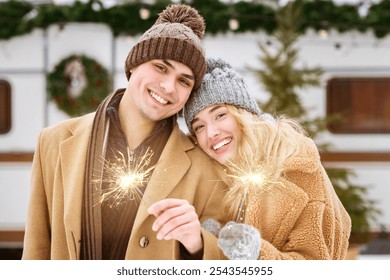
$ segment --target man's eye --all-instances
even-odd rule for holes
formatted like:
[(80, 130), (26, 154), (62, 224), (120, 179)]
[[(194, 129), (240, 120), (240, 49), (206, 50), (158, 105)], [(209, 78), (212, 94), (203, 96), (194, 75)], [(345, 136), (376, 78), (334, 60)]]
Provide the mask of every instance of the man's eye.
[(188, 86), (192, 85), (191, 84), (187, 79), (181, 79), (180, 81), (183, 85)]
[(164, 73), (166, 72), (166, 68), (163, 66), (157, 64), (157, 65), (154, 66), (161, 72), (165, 72)]

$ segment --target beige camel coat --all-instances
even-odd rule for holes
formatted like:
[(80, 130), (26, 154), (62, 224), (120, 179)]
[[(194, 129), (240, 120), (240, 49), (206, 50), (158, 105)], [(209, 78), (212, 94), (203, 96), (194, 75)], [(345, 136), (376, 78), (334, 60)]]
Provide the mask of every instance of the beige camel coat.
[(313, 141), (297, 133), (296, 137), (301, 137), (299, 155), (288, 159), (285, 163), (285, 176), (281, 184), (276, 184), (269, 188), (259, 188), (257, 193), (252, 198), (247, 209), (246, 223), (251, 224), (260, 230), (262, 240), (260, 259), (343, 259), (347, 251), (351, 227), (351, 221), (349, 216), (336, 194), (332, 185), (321, 163), (318, 151)]
[[(43, 130), (39, 138), (34, 157), (32, 170), (30, 199), (25, 233), (23, 259), (80, 259), (81, 222), (85, 167), (87, 150), (94, 114), (90, 114), (82, 117), (66, 121)], [(225, 185), (219, 180), (210, 160), (200, 149), (196, 148), (190, 140), (181, 132), (176, 124), (151, 177), (144, 195), (145, 201), (140, 204), (126, 252), (126, 259), (180, 259), (178, 241), (160, 241), (156, 239), (156, 233), (151, 230), (155, 218), (147, 214), (147, 207), (152, 203), (165, 198), (179, 198), (188, 200), (196, 209), (197, 213), (201, 220), (208, 218), (224, 220), (221, 202), (223, 198)], [(217, 246), (216, 239), (211, 233), (202, 230), (202, 236), (204, 244), (204, 259), (216, 259), (223, 258)]]

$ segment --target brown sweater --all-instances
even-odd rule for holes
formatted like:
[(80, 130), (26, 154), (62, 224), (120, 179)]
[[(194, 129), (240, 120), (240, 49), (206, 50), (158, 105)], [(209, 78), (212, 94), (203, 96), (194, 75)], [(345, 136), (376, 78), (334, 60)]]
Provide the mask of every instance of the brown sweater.
[[(148, 165), (144, 169), (150, 168), (156, 165), (166, 143), (173, 129), (173, 119), (164, 120), (157, 124), (149, 137), (139, 146), (129, 152), (128, 142), (121, 126), (117, 110), (122, 95), (117, 95), (111, 102), (107, 109), (107, 114), (110, 120), (110, 126), (108, 146), (105, 158), (106, 162), (114, 163), (124, 155), (126, 163), (130, 164), (132, 169), (141, 164), (139, 160), (148, 150), (154, 152)], [(115, 198), (111, 197), (111, 201), (103, 201), (102, 206), (102, 258), (112, 260), (123, 260), (125, 257), (127, 246), (131, 233), (140, 202), (140, 199), (129, 199), (126, 197), (120, 201), (113, 201)], [(110, 183), (103, 183), (103, 192), (110, 192)], [(137, 187), (143, 194), (147, 184), (146, 180), (143, 185)], [(111, 177), (110, 171), (105, 168), (103, 182), (105, 177)], [(129, 162), (129, 156), (133, 157), (132, 162)], [(117, 202), (117, 205), (112, 205)]]

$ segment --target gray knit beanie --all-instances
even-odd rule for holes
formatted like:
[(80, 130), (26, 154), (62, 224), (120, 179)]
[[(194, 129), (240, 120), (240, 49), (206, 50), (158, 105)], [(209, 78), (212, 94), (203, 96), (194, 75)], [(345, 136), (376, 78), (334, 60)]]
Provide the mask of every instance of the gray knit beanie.
[(260, 115), (260, 110), (256, 101), (248, 92), (244, 79), (225, 61), (221, 59), (217, 59), (207, 58), (207, 70), (200, 88), (191, 95), (184, 108), (184, 117), (189, 131), (192, 132), (191, 126), (196, 114), (200, 111), (207, 107), (218, 104), (227, 104), (237, 106), (255, 114)]
[(170, 4), (164, 11), (160, 13), (158, 18), (153, 26), (143, 34), (135, 46), (130, 51), (126, 60), (125, 67), (125, 72), (128, 80), (131, 76), (130, 70), (134, 67), (148, 61), (155, 59), (170, 59), (182, 63), (187, 66), (192, 70), (195, 77), (195, 82), (194, 89), (199, 88), (204, 74), (206, 70), (206, 63), (202, 41), (205, 31), (205, 22), (203, 17), (199, 15), (197, 10), (185, 4)]

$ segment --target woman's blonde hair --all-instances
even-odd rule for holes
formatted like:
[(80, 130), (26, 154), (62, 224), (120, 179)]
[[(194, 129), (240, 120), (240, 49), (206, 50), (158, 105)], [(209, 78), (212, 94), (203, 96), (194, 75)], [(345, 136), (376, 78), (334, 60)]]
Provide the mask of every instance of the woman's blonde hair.
[(241, 135), (236, 155), (226, 165), (228, 168), (228, 172), (231, 176), (232, 180), (228, 179), (227, 183), (231, 186), (226, 194), (224, 203), (229, 215), (232, 217), (236, 215), (239, 207), (240, 201), (239, 197), (242, 196), (242, 188), (235, 181), (242, 172), (249, 172), (257, 166), (261, 166), (265, 168), (269, 177), (276, 181), (283, 175), (283, 166), (286, 160), (298, 152), (299, 146), (299, 142), (302, 138), (297, 136), (305, 133), (304, 129), (295, 120), (282, 116), (277, 118), (261, 116), (258, 116), (243, 109), (230, 105), (226, 105), (227, 109), (235, 118), (241, 131)]

